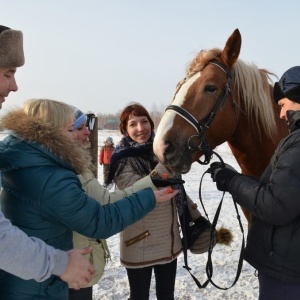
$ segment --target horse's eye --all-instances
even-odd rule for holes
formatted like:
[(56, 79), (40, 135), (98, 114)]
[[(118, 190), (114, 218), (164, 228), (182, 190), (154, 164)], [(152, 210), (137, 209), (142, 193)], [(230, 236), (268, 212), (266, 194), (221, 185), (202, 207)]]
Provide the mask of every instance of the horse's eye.
[(217, 87), (214, 85), (207, 85), (204, 90), (204, 92), (213, 93), (217, 90)]

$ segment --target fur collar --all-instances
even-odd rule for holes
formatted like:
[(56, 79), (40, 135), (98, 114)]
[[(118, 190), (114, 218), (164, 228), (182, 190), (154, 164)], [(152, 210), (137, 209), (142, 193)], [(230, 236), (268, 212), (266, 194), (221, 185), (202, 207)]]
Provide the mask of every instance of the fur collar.
[(13, 135), (16, 135), (19, 139), (30, 142), (35, 142), (40, 144), (49, 150), (53, 154), (59, 157), (70, 165), (74, 169), (77, 174), (85, 173), (91, 165), (91, 159), (88, 151), (81, 146), (75, 139), (73, 140), (65, 136), (60, 131), (54, 131), (48, 124), (44, 124), (32, 117), (27, 116), (21, 109), (17, 109), (11, 111), (2, 118), (2, 126), (6, 129), (13, 131)]

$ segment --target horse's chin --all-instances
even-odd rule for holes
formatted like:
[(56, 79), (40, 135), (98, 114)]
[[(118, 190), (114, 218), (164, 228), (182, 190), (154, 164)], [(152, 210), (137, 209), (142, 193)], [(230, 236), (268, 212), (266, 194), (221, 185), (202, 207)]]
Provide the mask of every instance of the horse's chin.
[(187, 166), (184, 166), (180, 172), (181, 174), (185, 174), (189, 172), (191, 168), (191, 165)]
[(196, 160), (193, 159), (195, 159), (193, 155), (194, 153), (187, 149), (187, 151), (184, 151), (181, 156), (175, 155), (167, 155), (159, 156), (157, 155), (158, 160), (164, 165), (168, 168), (175, 172), (183, 174), (185, 174), (189, 172), (191, 168), (192, 163)]

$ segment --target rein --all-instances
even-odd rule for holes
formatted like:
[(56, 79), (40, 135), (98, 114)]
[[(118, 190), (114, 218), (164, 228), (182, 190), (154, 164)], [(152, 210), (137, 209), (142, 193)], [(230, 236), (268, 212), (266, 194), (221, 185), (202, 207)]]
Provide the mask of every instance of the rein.
[[(230, 86), (232, 78), (232, 74), (230, 70), (229, 70), (222, 64), (216, 61), (213, 61), (209, 64), (214, 64), (223, 70), (227, 76), (227, 81), (222, 91), (221, 95), (218, 99), (216, 103), (208, 115), (199, 121), (191, 114), (188, 111), (181, 107), (176, 105), (169, 105), (165, 111), (172, 110), (183, 118), (195, 128), (198, 134), (190, 137), (188, 141), (188, 146), (189, 150), (198, 150), (203, 151), (205, 157), (203, 162), (198, 158), (197, 162), (203, 165), (207, 165), (210, 162), (213, 152), (210, 146), (207, 142), (205, 136), (205, 132), (209, 127), (215, 116), (217, 110), (222, 107), (228, 94), (232, 95), (231, 94)], [(196, 148), (190, 145), (190, 141), (195, 137), (200, 137), (200, 145)]]
[[(191, 268), (188, 266), (187, 255), (187, 247), (186, 232), (186, 228), (182, 228), (183, 234), (183, 243), (184, 259), (185, 267), (190, 274), (195, 282), (199, 289), (204, 288), (208, 285), (209, 282), (218, 289), (227, 290), (234, 286), (237, 282), (240, 276), (243, 264), (243, 260), (245, 243), (244, 232), (242, 224), (241, 219), (236, 202), (233, 200), (237, 216), (238, 221), (242, 235), (242, 241), (238, 265), (235, 278), (232, 284), (228, 287), (220, 287), (212, 280), (213, 272), (212, 254), (213, 250), (213, 237), (216, 226), (218, 221), (224, 198), (225, 193), (224, 191), (222, 197), (215, 214), (211, 227), (210, 246), (208, 252), (208, 257), (206, 265), (206, 274), (208, 279), (202, 284), (199, 281), (191, 272)], [(208, 214), (205, 208), (202, 198), (201, 189), (202, 191), (202, 184), (205, 174), (210, 174), (211, 172), (210, 168), (203, 173), (200, 181), (199, 190), (199, 199), (204, 212), (207, 219), (209, 220)], [(225, 165), (223, 160), (220, 155), (213, 151), (212, 151), (219, 159), (223, 165)], [(184, 200), (185, 204), (187, 202), (185, 198)], [(186, 198), (185, 190), (184, 195)], [(182, 223), (185, 224), (185, 222)]]

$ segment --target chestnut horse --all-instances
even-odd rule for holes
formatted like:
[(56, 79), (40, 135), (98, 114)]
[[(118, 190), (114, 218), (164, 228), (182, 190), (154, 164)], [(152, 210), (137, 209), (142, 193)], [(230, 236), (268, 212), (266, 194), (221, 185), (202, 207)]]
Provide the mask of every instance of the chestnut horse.
[[(273, 101), (271, 80), (270, 75), (275, 75), (264, 69), (259, 69), (253, 64), (247, 64), (238, 58), (241, 46), (241, 35), (237, 28), (228, 39), (223, 50), (215, 49), (201, 51), (193, 60), (187, 68), (186, 75), (184, 79), (178, 83), (172, 103), (166, 110), (158, 126), (154, 142), (154, 152), (162, 163), (174, 170), (183, 174), (189, 171), (193, 162), (197, 161), (203, 164), (208, 164), (212, 155), (212, 149), (226, 141), (240, 167), (243, 174), (259, 177), (269, 162), (279, 141), (289, 133), (286, 125), (279, 117), (280, 107)], [(250, 213), (242, 209), (249, 223), (250, 221)], [(199, 160), (204, 155), (204, 161)]]

